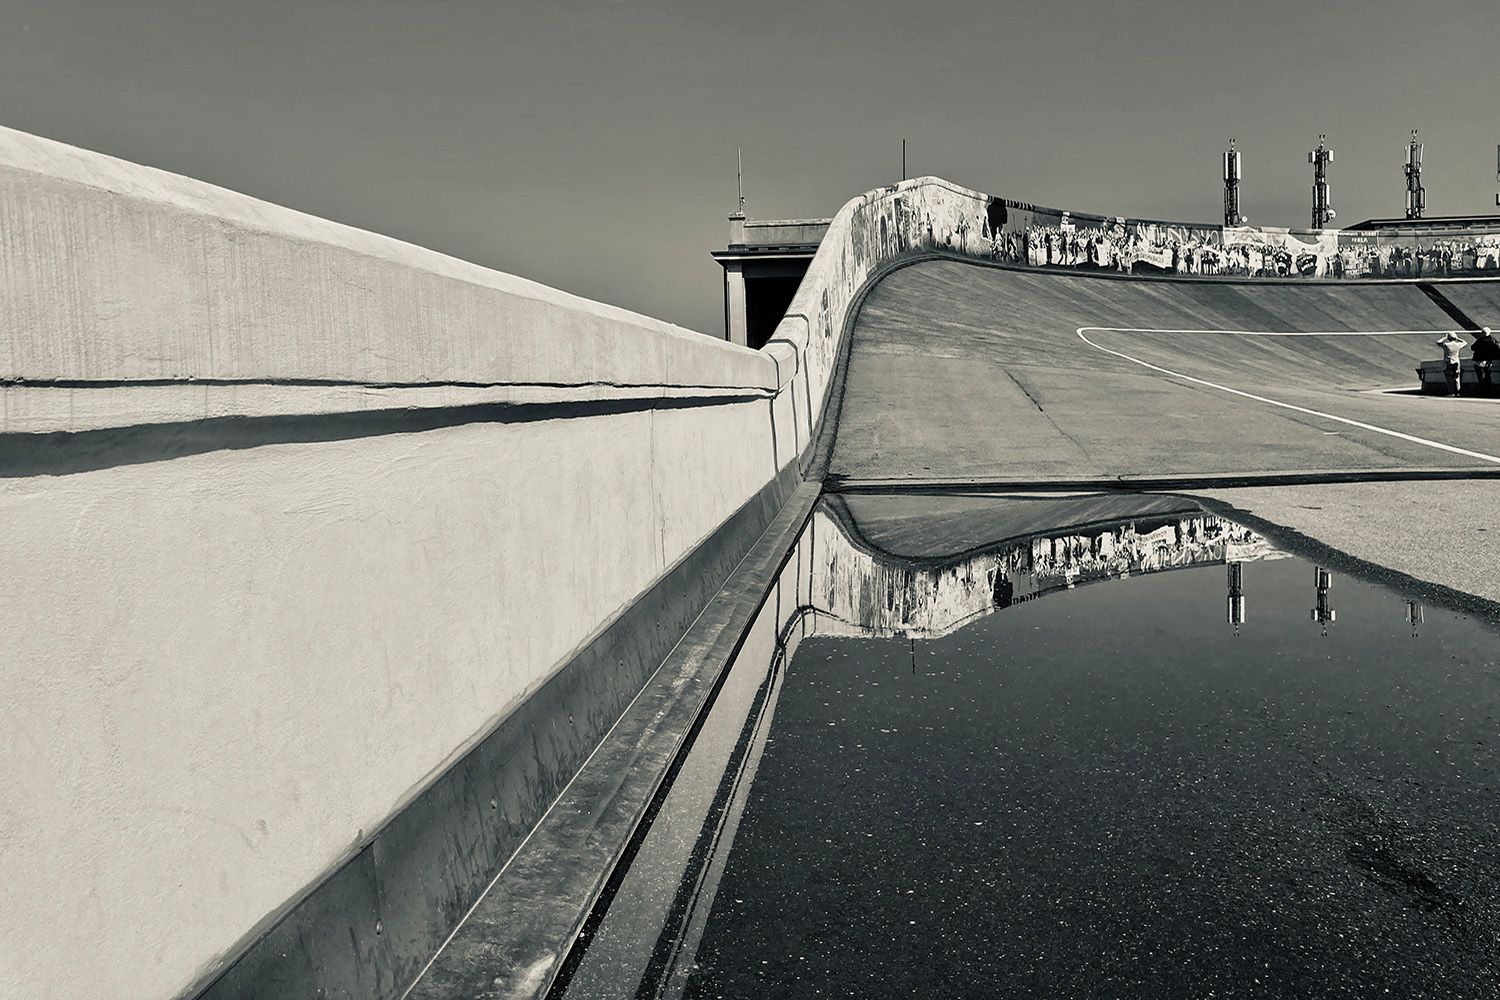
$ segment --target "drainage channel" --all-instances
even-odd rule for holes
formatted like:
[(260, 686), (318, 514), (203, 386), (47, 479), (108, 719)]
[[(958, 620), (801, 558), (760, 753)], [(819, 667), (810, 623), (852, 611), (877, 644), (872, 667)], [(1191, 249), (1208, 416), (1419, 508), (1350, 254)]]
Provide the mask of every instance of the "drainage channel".
[(1500, 831), (1495, 750), (1500, 744), (1500, 637), (1490, 624), (1292, 557), (1254, 532), (1175, 498), (1079, 495), (1068, 497), (849, 497), (821, 502), (756, 621), (668, 795), (551, 993), (553, 997), (1334, 995), (1491, 996), (1500, 946)]

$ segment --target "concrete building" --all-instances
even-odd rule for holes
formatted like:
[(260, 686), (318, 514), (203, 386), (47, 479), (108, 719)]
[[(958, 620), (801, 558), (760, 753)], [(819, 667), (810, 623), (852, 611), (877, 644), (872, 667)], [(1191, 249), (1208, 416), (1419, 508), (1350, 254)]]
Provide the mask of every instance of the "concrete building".
[(1399, 233), (1405, 235), (1437, 238), (1477, 234), (1493, 234), (1500, 225), (1500, 215), (1466, 215), (1462, 216), (1433, 216), (1409, 219), (1404, 217), (1371, 219), (1345, 227), (1345, 231), (1358, 232), (1378, 232)]
[(757, 350), (767, 342), (786, 311), (830, 224), (828, 219), (794, 220), (750, 220), (738, 212), (730, 216), (730, 238), (727, 250), (713, 252), (712, 257), (724, 268), (725, 340)]

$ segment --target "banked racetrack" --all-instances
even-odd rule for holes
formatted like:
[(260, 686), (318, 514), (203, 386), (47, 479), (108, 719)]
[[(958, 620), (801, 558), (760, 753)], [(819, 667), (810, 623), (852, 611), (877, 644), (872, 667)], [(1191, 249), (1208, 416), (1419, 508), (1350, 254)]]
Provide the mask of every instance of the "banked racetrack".
[(1434, 342), (1446, 331), (1500, 325), (1500, 280), (1326, 282), (1123, 278), (1017, 269), (937, 256), (899, 266), (869, 287), (854, 322), (827, 486), (835, 490), (992, 487), (1025, 488), (1120, 484), (1173, 488), (1486, 477), (1500, 473), (1500, 399), (1426, 397), (1417, 393), (1417, 365), (1442, 356)]

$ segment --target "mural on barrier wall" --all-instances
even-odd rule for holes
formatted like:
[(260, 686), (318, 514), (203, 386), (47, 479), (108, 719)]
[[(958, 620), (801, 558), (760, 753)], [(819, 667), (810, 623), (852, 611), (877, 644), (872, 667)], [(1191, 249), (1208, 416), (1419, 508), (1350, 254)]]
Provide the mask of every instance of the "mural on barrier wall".
[(1495, 232), (1463, 237), (1422, 235), (1385, 231), (1302, 230), (1267, 227), (1227, 227), (1132, 220), (1058, 211), (998, 198), (986, 198), (982, 209), (973, 198), (968, 206), (936, 204), (928, 197), (896, 197), (891, 252), (925, 248), (979, 256), (1014, 265), (1155, 275), (1290, 278), (1431, 278), (1453, 276), (1500, 276), (1500, 219)]

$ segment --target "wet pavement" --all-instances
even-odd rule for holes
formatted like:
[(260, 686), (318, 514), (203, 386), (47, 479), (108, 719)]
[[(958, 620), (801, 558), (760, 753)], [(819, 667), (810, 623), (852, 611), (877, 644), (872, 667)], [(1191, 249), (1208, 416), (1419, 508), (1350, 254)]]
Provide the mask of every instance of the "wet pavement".
[[(1489, 623), (1278, 553), (1240, 527), (1207, 516), (1164, 515), (1157, 499), (1140, 522), (1073, 525), (943, 561), (923, 535), (924, 561), (898, 560), (849, 537), (848, 516), (816, 518), (784, 577), (750, 644), (762, 651), (735, 664), (723, 706), (759, 704), (706, 729), (695, 754), (714, 761), (696, 781), (698, 801), (671, 831), (619, 893), (567, 996), (1032, 996), (1065, 997), (1351, 996), (1491, 997), (1500, 995), (1500, 811), (1495, 753), (1500, 744), (1500, 637)], [(974, 502), (973, 521), (994, 537), (1009, 517)], [(899, 517), (884, 516), (869, 532), (899, 550)], [(940, 535), (972, 541), (951, 502)], [(982, 611), (940, 594), (983, 595)], [(674, 894), (691, 912), (661, 915)], [(863, 625), (849, 609), (882, 610)], [(640, 893), (663, 902), (631, 910)], [(1057, 509), (1098, 510), (1073, 499)]]
[(1257, 612), (1237, 640), (1224, 620), (1224, 568), (1204, 567), (1021, 604), (916, 649), (899, 640), (806, 640), (790, 667), (773, 730), (698, 957), (689, 996), (1376, 996), (1494, 996), (1500, 943), (1500, 849), (1494, 750), (1500, 743), (1500, 668), (1495, 634), (1469, 621), (1431, 613), (1413, 639), (1399, 597), (1337, 580), (1338, 617), (1326, 638), (1310, 617), (1312, 567), (1290, 560), (1248, 566)]

